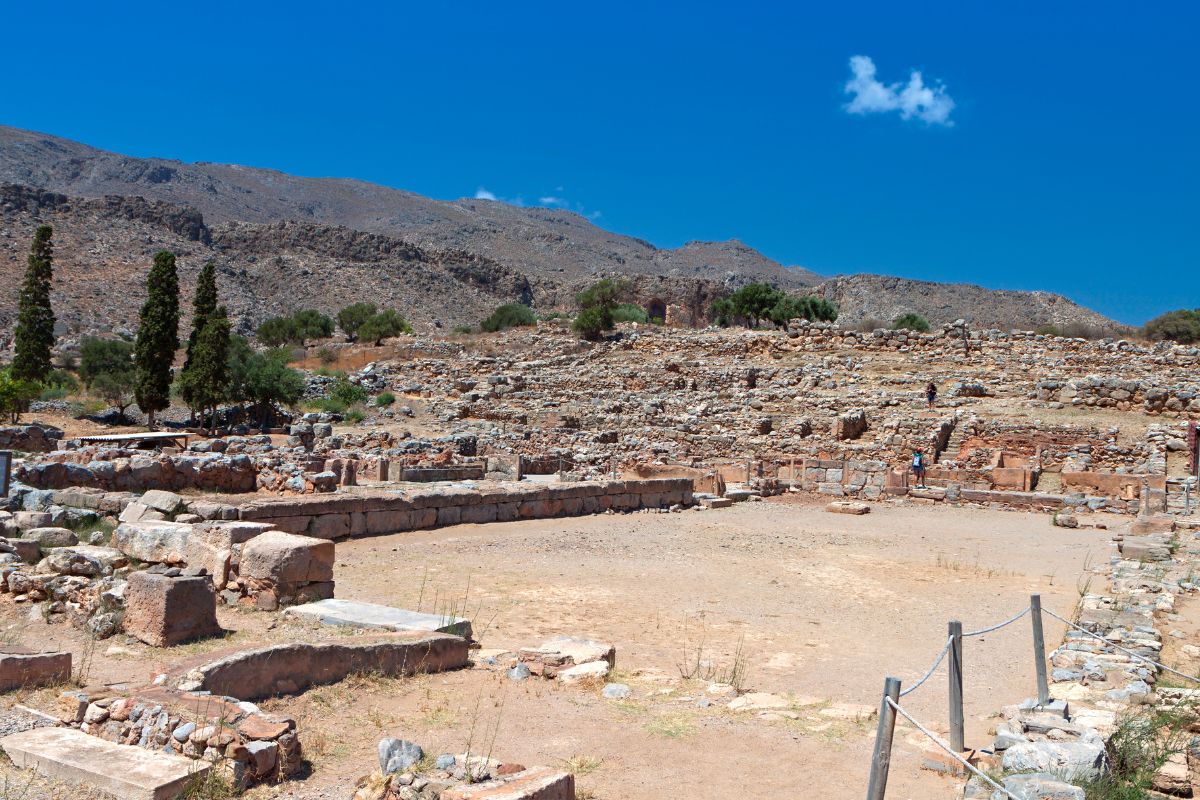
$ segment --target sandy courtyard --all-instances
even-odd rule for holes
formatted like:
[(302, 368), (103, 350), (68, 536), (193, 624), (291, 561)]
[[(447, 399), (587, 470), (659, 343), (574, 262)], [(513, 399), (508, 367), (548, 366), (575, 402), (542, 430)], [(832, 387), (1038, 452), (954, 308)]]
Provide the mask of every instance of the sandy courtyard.
[[(810, 501), (783, 498), (715, 511), (620, 515), (454, 527), (338, 543), (337, 597), (432, 611), (466, 606), (484, 649), (520, 648), (563, 634), (607, 640), (617, 646), (617, 675), (634, 690), (629, 700), (605, 700), (598, 688), (565, 687), (535, 678), (513, 683), (500, 672), (480, 668), (406, 680), (362, 678), (263, 703), (266, 708), (298, 717), (314, 770), (305, 780), (253, 790), (251, 797), (348, 798), (358, 777), (371, 770), (377, 739), (393, 735), (419, 742), (428, 752), (490, 752), (505, 761), (565, 766), (577, 772), (582, 797), (610, 799), (768, 797), (858, 798), (864, 796), (875, 724), (841, 720), (820, 713), (834, 703), (877, 704), (885, 674), (915, 681), (940, 650), (949, 618), (960, 618), (968, 630), (1004, 620), (1040, 591), (1048, 608), (1069, 612), (1079, 597), (1084, 566), (1108, 560), (1109, 532), (1054, 528), (1046, 515), (972, 509), (884, 504), (862, 517), (829, 514)], [(999, 632), (965, 641), (967, 744), (986, 745), (989, 714), (1034, 692), (1029, 623), (1024, 620)], [(122, 636), (100, 645), (93, 658), (92, 681), (139, 681), (155, 670), (235, 646), (340, 635), (263, 613), (221, 609), (221, 623), (235, 633), (227, 640), (157, 652)], [(776, 693), (793, 701), (781, 715), (728, 711), (720, 698), (701, 708), (708, 681), (682, 680), (680, 667), (702, 661), (718, 673), (733, 666), (741, 646), (745, 690)], [(953, 797), (953, 783), (917, 768), (916, 731), (900, 727), (888, 799)], [(942, 732), (947, 729), (945, 668), (904, 703), (918, 718)], [(82, 654), (84, 639), (67, 626), (30, 624), (24, 634)], [(17, 619), (20, 611), (7, 601), (6, 616)], [(1051, 647), (1063, 632), (1047, 629)]]

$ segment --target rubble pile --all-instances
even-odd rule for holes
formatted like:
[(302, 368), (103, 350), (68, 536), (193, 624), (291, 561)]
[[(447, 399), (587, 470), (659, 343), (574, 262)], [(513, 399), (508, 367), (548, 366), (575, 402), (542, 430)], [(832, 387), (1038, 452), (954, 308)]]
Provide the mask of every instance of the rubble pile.
[(302, 748), (295, 721), (290, 718), (264, 714), (255, 705), (230, 697), (156, 690), (129, 695), (101, 688), (64, 692), (58, 699), (58, 716), (62, 724), (113, 743), (131, 745), (209, 762), (238, 790), (257, 782), (286, 779), (298, 773), (302, 764)]

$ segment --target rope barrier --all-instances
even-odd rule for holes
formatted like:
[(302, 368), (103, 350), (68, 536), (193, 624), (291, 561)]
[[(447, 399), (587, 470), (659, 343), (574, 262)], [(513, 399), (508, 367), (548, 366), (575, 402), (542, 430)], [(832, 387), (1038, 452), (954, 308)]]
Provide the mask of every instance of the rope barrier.
[(948, 637), (944, 646), (932, 665), (924, 675), (924, 676), (911, 686), (900, 692), (900, 697), (904, 697), (913, 692), (926, 682), (933, 674), (945, 657), (954, 641), (952, 637)]
[(885, 697), (885, 701), (898, 713), (960, 764), (972, 773), (1012, 800), (1022, 800), (1003, 786), (971, 764), (959, 754), (914, 718), (903, 708), (889, 697)]
[(975, 631), (965, 632), (961, 635), (965, 637), (974, 637), (998, 630), (1019, 620), (1029, 613), (1031, 607), (1027, 606), (1013, 617), (1005, 621), (995, 625)]
[(1171, 673), (1200, 684), (1200, 677), (1188, 675), (1115, 643), (1078, 625), (1048, 609), (1043, 609), (1044, 612), (1073, 628), (1107, 645), (1123, 652), (1130, 656), (1139, 660), (1156, 666)]

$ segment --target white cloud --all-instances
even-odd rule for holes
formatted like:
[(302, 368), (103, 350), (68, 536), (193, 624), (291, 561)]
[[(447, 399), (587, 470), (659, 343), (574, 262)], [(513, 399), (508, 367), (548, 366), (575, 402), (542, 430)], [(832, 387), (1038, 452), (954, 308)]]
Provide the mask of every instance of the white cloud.
[(936, 86), (926, 86), (920, 71), (912, 70), (907, 84), (885, 84), (876, 79), (876, 66), (870, 57), (856, 54), (849, 61), (852, 77), (845, 85), (844, 90), (853, 97), (845, 107), (848, 113), (863, 115), (896, 111), (906, 120), (915, 118), (930, 124), (954, 126), (949, 116), (956, 104), (947, 93), (944, 85), (939, 82)]
[[(535, 206), (568, 210), (573, 211), (590, 220), (595, 220), (601, 217), (601, 211), (587, 211), (581, 204), (573, 202), (560, 194), (538, 196)], [(527, 203), (522, 196), (510, 197), (499, 195), (481, 186), (475, 191), (474, 199), (500, 202), (519, 207), (526, 207)], [(554, 191), (563, 192), (563, 186), (557, 186)]]

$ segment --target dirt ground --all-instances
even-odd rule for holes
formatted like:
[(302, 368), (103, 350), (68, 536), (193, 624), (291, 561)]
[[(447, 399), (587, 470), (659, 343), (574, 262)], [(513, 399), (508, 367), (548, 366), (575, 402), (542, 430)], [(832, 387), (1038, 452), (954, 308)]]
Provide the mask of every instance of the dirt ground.
[[(535, 678), (517, 683), (486, 667), (403, 680), (361, 678), (264, 703), (264, 708), (297, 716), (314, 770), (306, 780), (254, 791), (253, 797), (348, 798), (357, 778), (371, 770), (379, 737), (411, 738), (431, 752), (488, 752), (504, 761), (565, 766), (577, 772), (581, 797), (636, 800), (666, 796), (704, 798), (791, 796), (855, 799), (864, 795), (875, 723), (834, 719), (820, 713), (834, 703), (877, 704), (885, 674), (909, 684), (924, 672), (945, 641), (946, 621), (958, 617), (969, 631), (1009, 618), (1039, 591), (1047, 608), (1070, 612), (1079, 598), (1086, 567), (1109, 559), (1111, 532), (1054, 528), (1047, 515), (886, 502), (862, 517), (828, 514), (813, 499), (786, 497), (722, 510), (603, 516), (454, 527), (338, 543), (337, 597), (432, 611), (465, 606), (484, 649), (516, 649), (560, 635), (587, 636), (617, 645), (617, 679), (634, 688), (630, 700), (606, 701), (598, 688), (565, 687)], [(201, 656), (270, 641), (347, 635), (346, 630), (316, 629), (266, 614), (222, 609), (221, 623), (233, 632), (224, 640), (157, 651), (121, 637), (100, 644), (89, 657), (84, 639), (67, 626), (27, 622), (28, 612), (0, 599), (5, 625), (44, 646), (66, 646), (90, 661), (90, 681), (143, 682), (156, 670)], [(990, 714), (1034, 692), (1029, 623), (1025, 620), (995, 633), (967, 639), (964, 645), (968, 745), (987, 746)], [(745, 666), (744, 689), (785, 695), (792, 705), (783, 715), (728, 712), (722, 699), (700, 708), (709, 681), (681, 679), (699, 660), (713, 674)], [(920, 733), (899, 727), (888, 799), (954, 797), (954, 782), (918, 769)], [(918, 719), (945, 734), (945, 667), (903, 703)], [(35, 703), (53, 695), (46, 693), (4, 701)], [(1059, 642), (1062, 630), (1047, 629), (1047, 643)]]

